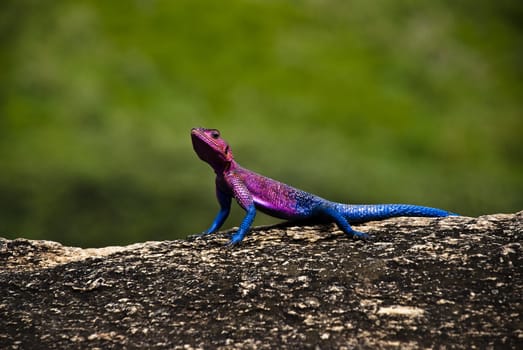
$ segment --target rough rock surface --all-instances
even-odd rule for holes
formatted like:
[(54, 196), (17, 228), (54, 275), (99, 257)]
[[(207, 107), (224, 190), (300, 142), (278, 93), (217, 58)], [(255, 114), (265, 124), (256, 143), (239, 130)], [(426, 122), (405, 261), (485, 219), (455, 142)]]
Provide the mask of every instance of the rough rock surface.
[(258, 228), (237, 247), (225, 248), (229, 231), (213, 235), (209, 238), (146, 243), (99, 249), (70, 248), (49, 241), (10, 240), (0, 239), (0, 349), (134, 348), (153, 349), (176, 348), (293, 348), (339, 349), (360, 348), (523, 348), (522, 302), (523, 298), (522, 257), (523, 212), (479, 217), (421, 218), (399, 218), (359, 225), (359, 230), (373, 234), (375, 238), (371, 243), (346, 238), (334, 225), (296, 226), (284, 225)]

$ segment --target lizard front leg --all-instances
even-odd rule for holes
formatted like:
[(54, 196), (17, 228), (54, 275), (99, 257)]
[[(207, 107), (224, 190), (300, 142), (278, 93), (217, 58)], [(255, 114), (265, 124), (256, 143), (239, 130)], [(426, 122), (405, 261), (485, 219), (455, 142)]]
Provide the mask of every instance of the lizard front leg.
[(216, 216), (210, 228), (201, 235), (205, 235), (213, 233), (217, 231), (223, 224), (229, 215), (230, 211), (231, 203), (231, 196), (227, 194), (222, 191), (216, 186), (216, 194), (218, 201), (220, 205), (220, 210)]
[(242, 241), (245, 236), (248, 232), (253, 222), (256, 215), (256, 210), (253, 198), (251, 194), (243, 182), (239, 179), (233, 175), (229, 176), (226, 179), (232, 189), (233, 194), (238, 203), (242, 208), (246, 210), (246, 214), (239, 227), (238, 231), (232, 235), (229, 245), (235, 245)]

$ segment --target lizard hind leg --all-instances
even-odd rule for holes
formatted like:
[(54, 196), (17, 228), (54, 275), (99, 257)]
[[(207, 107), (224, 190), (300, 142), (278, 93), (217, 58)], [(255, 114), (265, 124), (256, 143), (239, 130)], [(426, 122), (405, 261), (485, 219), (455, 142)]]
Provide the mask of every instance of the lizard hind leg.
[(340, 229), (348, 235), (355, 238), (359, 239), (368, 240), (372, 238), (368, 234), (354, 230), (349, 223), (342, 213), (334, 208), (328, 207), (322, 209), (321, 212), (326, 216), (334, 220)]

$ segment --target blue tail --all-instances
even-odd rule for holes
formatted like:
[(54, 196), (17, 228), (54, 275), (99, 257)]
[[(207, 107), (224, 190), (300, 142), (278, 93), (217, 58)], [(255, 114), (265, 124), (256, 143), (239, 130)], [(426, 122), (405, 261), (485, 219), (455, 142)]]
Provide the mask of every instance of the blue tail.
[(388, 204), (366, 205), (352, 205), (337, 203), (336, 208), (345, 218), (349, 222), (359, 222), (384, 219), (387, 218), (403, 216), (428, 217), (438, 217), (454, 216), (458, 215), (441, 209), (414, 205), (400, 204)]

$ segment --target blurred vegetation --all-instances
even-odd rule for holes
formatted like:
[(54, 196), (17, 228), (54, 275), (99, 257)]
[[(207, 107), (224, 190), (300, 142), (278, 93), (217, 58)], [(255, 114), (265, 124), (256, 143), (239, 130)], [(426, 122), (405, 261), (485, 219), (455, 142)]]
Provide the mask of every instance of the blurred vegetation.
[[(241, 165), (333, 200), (355, 203), (404, 202), (441, 207), (466, 215), (523, 210), (522, 126), (523, 122), (523, 7), (520, 0), (401, 1), (271, 1), (237, 0), (224, 2), (191, 0), (165, 1), (67, 1), (5, 0), (0, 6), (0, 236), (48, 239), (81, 246), (97, 246), (149, 240), (174, 239), (205, 230), (218, 210), (214, 195), (212, 170), (194, 155), (188, 134), (192, 126), (219, 127)], [(243, 213), (236, 205), (227, 227), (238, 225)], [(268, 224), (274, 220), (260, 214), (255, 224)]]

